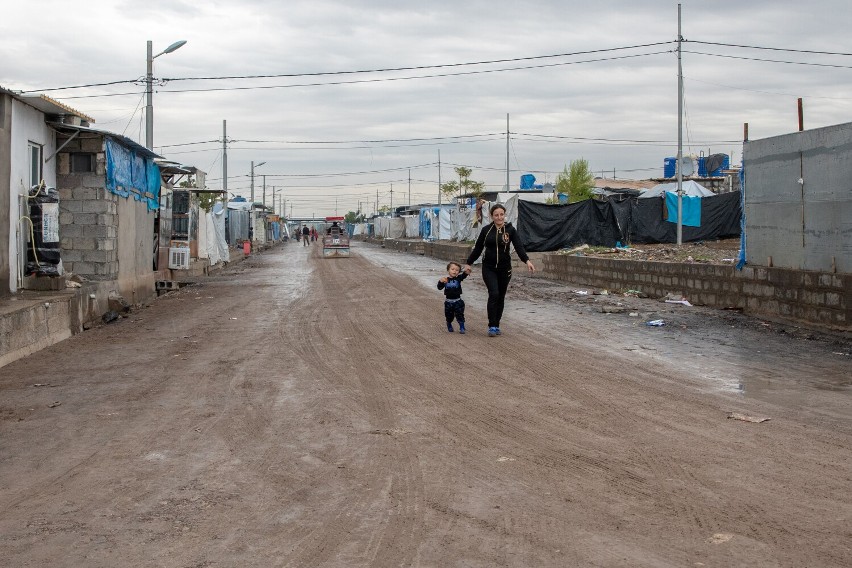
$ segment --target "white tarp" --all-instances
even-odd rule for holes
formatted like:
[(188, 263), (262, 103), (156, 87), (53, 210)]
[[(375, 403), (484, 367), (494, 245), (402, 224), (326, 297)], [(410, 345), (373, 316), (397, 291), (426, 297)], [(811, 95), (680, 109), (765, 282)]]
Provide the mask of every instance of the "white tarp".
[(214, 228), (215, 242), (220, 259), (224, 262), (230, 262), (229, 251), (228, 245), (226, 239), (226, 210), (221, 203), (216, 203), (211, 214), (212, 224)]
[(359, 223), (354, 225), (353, 231), (353, 235), (351, 236), (358, 236), (363, 235), (367, 233), (366, 228), (366, 224), (364, 223)]
[(419, 215), (406, 215), (401, 217), (404, 221), (404, 225), (405, 235), (406, 238), (415, 238), (419, 237), (420, 221)]
[(391, 218), (389, 217), (375, 217), (375, 236), (385, 238), (392, 238), (396, 239), (403, 238), (405, 234), (405, 223), (403, 219), (398, 217)]
[[(694, 197), (713, 197), (715, 194), (698, 183), (692, 180), (687, 180), (682, 182), (683, 195)], [(664, 193), (668, 192), (677, 194), (677, 182), (671, 183), (659, 184), (645, 191), (637, 197), (641, 198), (662, 197)]]
[(220, 259), (216, 240), (215, 229), (213, 225), (212, 214), (204, 211), (200, 210), (198, 218), (198, 259), (208, 259), (210, 266), (215, 265)]

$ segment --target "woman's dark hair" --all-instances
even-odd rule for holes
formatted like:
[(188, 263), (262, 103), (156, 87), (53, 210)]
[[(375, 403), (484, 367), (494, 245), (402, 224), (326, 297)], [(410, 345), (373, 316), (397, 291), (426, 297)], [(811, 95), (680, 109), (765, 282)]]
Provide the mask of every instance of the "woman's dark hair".
[(505, 214), (506, 209), (505, 206), (499, 203), (496, 203), (490, 207), (489, 211), (490, 215), (493, 215), (495, 210), (499, 208), (503, 210)]

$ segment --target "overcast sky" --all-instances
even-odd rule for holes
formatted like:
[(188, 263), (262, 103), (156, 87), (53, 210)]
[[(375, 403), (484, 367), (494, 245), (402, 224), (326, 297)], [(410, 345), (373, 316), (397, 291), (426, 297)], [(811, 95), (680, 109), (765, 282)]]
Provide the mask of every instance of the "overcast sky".
[[(636, 179), (662, 177), (664, 158), (677, 152), (677, 1), (620, 1), (531, 0), (526, 2), (445, 0), (423, 2), (347, 0), (203, 2), (175, 0), (61, 2), (57, 0), (5, 3), (0, 26), (0, 86), (14, 90), (39, 90), (97, 119), (95, 125), (145, 143), (143, 81), (68, 90), (46, 89), (144, 79), (147, 40), (153, 41), (155, 55), (177, 40), (188, 40), (182, 48), (154, 60), (154, 77), (159, 79), (154, 96), (154, 150), (167, 158), (208, 171), (208, 187), (222, 188), (222, 126), (227, 119), (229, 192), (249, 196), (251, 162), (267, 162), (254, 170), (257, 200), (265, 173), (269, 205), (273, 185), (286, 200), (288, 214), (323, 216), (361, 208), (371, 213), (379, 205), (408, 203), (416, 203), (437, 201), (440, 151), (442, 181), (454, 178), (453, 166), (465, 165), (493, 191), (506, 184), (506, 116), (510, 119), (509, 178), (514, 189), (522, 173), (534, 172), (539, 182), (552, 181), (572, 159), (585, 158), (598, 176)], [(735, 165), (741, 161), (743, 123), (748, 123), (751, 140), (784, 134), (797, 130), (796, 99), (803, 97), (806, 129), (848, 122), (852, 117), (852, 57), (714, 45), (723, 44), (794, 50), (852, 53), (848, 37), (852, 11), (846, 1), (682, 1), (685, 153), (729, 153)], [(186, 80), (177, 79), (255, 75), (303, 75), (293, 77)], [(416, 67), (420, 69), (358, 73), (351, 72)], [(448, 65), (503, 60), (479, 65)]]

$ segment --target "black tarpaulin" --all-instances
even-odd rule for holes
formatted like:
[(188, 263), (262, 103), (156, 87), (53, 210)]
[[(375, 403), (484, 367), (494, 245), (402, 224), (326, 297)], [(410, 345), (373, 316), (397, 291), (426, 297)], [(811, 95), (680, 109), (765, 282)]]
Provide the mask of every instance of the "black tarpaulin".
[[(626, 200), (591, 200), (565, 205), (550, 205), (519, 200), (518, 205), (518, 230), (527, 252), (545, 252), (582, 245), (614, 247), (619, 240), (623, 243), (676, 243), (676, 224), (665, 221), (665, 207), (663, 199), (632, 199)], [(684, 242), (740, 236), (741, 203), (739, 191), (702, 198), (700, 227), (683, 226), (682, 238)]]
[(527, 252), (539, 252), (557, 250), (582, 244), (593, 246), (614, 246), (622, 237), (612, 206), (609, 202), (589, 199), (578, 203), (562, 205), (549, 205), (519, 200), (518, 221), (520, 235)]

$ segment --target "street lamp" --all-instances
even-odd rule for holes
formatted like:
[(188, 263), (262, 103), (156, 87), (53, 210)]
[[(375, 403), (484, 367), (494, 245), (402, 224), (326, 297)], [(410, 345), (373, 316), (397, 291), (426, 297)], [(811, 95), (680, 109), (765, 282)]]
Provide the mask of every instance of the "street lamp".
[(178, 49), (188, 42), (184, 39), (173, 43), (164, 50), (156, 55), (152, 55), (153, 51), (152, 46), (152, 41), (147, 41), (147, 62), (146, 85), (146, 94), (147, 98), (146, 105), (146, 148), (153, 150), (153, 102), (152, 97), (153, 67), (153, 60), (161, 55), (170, 53)]
[(266, 163), (265, 161), (255, 164), (254, 161), (251, 161), (251, 175), (250, 173), (251, 181), (251, 195), (250, 193), (251, 198), (252, 208), (254, 207), (255, 198), (254, 185), (254, 178), (255, 176), (254, 171), (256, 167), (262, 166)]

